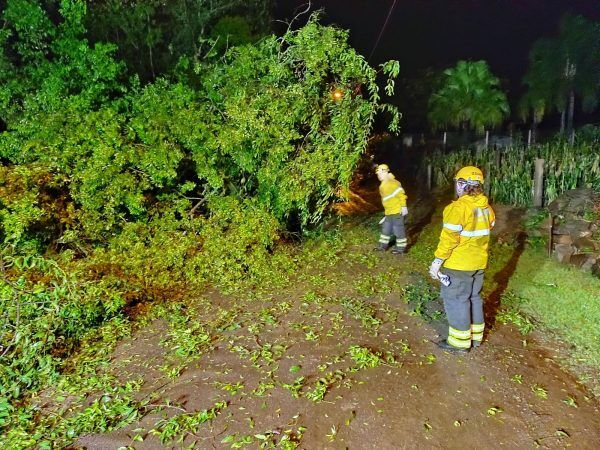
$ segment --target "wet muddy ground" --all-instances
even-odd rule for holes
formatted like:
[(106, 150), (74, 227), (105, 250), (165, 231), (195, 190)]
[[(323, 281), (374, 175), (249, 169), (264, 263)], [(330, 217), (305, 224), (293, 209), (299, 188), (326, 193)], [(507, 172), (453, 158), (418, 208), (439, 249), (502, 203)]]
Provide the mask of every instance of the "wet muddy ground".
[[(411, 255), (374, 254), (371, 250), (377, 238), (374, 226), (347, 230), (349, 243), (342, 260), (325, 272), (300, 273), (296, 284), (285, 290), (251, 295), (246, 298), (224, 296), (210, 291), (165, 311), (118, 346), (110, 368), (123, 380), (144, 379), (137, 398), (145, 400), (148, 413), (126, 428), (108, 433), (82, 436), (76, 445), (87, 449), (244, 448), (355, 449), (563, 448), (600, 449), (600, 403), (560, 364), (562, 347), (534, 333), (524, 336), (510, 326), (493, 322), (482, 346), (465, 355), (448, 354), (433, 344), (446, 329), (439, 302), (429, 302), (427, 312), (406, 301), (406, 286), (423, 282), (424, 270)], [(192, 356), (181, 357), (181, 343), (194, 338), (198, 349)], [(425, 210), (414, 214), (427, 221), (432, 216)]]

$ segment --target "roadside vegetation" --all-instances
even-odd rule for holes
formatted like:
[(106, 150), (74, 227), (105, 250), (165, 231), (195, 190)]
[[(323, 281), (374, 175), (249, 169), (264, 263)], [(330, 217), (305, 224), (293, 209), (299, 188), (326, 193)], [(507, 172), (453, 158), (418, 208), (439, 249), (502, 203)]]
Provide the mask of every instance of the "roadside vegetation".
[(548, 143), (532, 146), (521, 144), (498, 150), (477, 151), (471, 148), (461, 149), (447, 154), (435, 153), (424, 159), (424, 164), (432, 166), (434, 183), (438, 186), (445, 186), (449, 184), (457, 169), (467, 164), (474, 164), (483, 169), (486, 175), (487, 190), (492, 201), (516, 206), (527, 207), (533, 205), (533, 179), (535, 158), (544, 158), (544, 204), (548, 204), (563, 192), (580, 187), (585, 187), (600, 191), (600, 154), (597, 149), (600, 144), (600, 130), (592, 125), (577, 131), (575, 145), (571, 145), (566, 141), (558, 137)]
[[(109, 43), (90, 43), (86, 33), (87, 3), (77, 0), (56, 1), (57, 17), (42, 2), (10, 0), (2, 11), (4, 25), (0, 41), (0, 110), (6, 129), (0, 136), (0, 225), (1, 253), (0, 427), (14, 439), (46, 439), (49, 427), (64, 438), (84, 431), (107, 430), (136, 415), (129, 396), (136, 383), (119, 389), (81, 412), (88, 419), (69, 418), (79, 424), (77, 433), (67, 421), (49, 425), (36, 416), (35, 397), (48, 386), (75, 383), (75, 392), (89, 394), (88, 389), (113, 389), (110, 380), (80, 373), (99, 363), (128, 327), (127, 320), (148, 302), (182, 300), (211, 284), (225, 292), (240, 291), (250, 286), (285, 283), (298, 267), (297, 257), (282, 245), (317, 228), (329, 205), (348, 184), (370, 136), (376, 115), (385, 112), (397, 130), (399, 115), (394, 107), (381, 103), (378, 82), (383, 78), (386, 92), (391, 95), (399, 68), (393, 61), (374, 69), (347, 44), (347, 32), (319, 25), (315, 15), (306, 26), (281, 37), (264, 36), (259, 42), (180, 56), (176, 66), (143, 86), (116, 57), (116, 47)], [(86, 343), (113, 326), (119, 328), (115, 338), (98, 343), (105, 351), (95, 354), (89, 364), (70, 357), (85, 350)], [(28, 428), (41, 425), (39, 434)]]
[[(277, 36), (267, 33), (269, 1), (231, 2), (221, 9), (205, 2), (116, 2), (9, 0), (3, 5), (0, 38), (0, 275), (0, 445), (6, 448), (67, 448), (97, 433), (126, 433), (127, 450), (142, 442), (175, 446), (200, 446), (214, 423), (225, 424), (216, 441), (224, 446), (295, 449), (307, 433), (306, 412), (348, 396), (377, 376), (399, 376), (403, 370), (433, 366), (439, 357), (430, 352), (421, 324), (439, 327), (445, 322), (437, 288), (426, 273), (439, 233), (439, 219), (424, 227), (404, 260), (370, 252), (379, 228), (375, 217), (341, 219), (330, 214), (332, 204), (342, 200), (362, 159), (379, 117), (392, 133), (399, 131), (400, 111), (383, 100), (392, 96), (400, 68), (396, 60), (373, 67), (348, 44), (348, 31), (321, 25), (316, 13), (304, 25)], [(478, 163), (491, 174), (492, 199), (517, 205), (528, 204), (530, 184), (527, 174), (534, 156), (546, 156), (553, 170), (546, 192), (548, 200), (573, 185), (599, 186), (598, 132), (593, 129), (572, 148), (561, 142), (506, 151), (499, 165), (492, 151), (473, 156), (469, 151), (430, 160), (438, 184), (447, 184), (456, 165)], [(541, 324), (566, 335), (585, 363), (600, 364), (597, 333), (574, 325), (599, 318), (588, 290), (598, 286), (582, 277), (578, 289), (565, 296), (564, 270), (546, 265), (537, 285), (527, 273), (540, 255), (528, 249), (518, 269), (497, 320), (514, 323), (524, 334)], [(440, 125), (467, 125), (479, 130), (499, 123), (508, 112), (507, 99), (485, 63), (462, 63), (446, 73), (449, 91), (440, 91), (435, 115)], [(504, 291), (507, 280), (500, 275), (519, 244), (515, 237), (494, 241), (485, 295)], [(446, 117), (447, 107), (471, 89), (470, 77), (490, 90), (480, 99), (468, 99), (460, 108), (491, 100), (495, 108), (479, 110), (473, 117)], [(551, 308), (537, 314), (539, 290), (556, 287), (556, 307), (574, 308), (551, 319)], [(326, 430), (327, 442), (337, 442), (360, 413), (351, 408)], [(199, 404), (187, 404), (176, 391), (179, 386), (204, 379)], [(369, 399), (369, 413), (381, 417), (395, 400), (381, 394)], [(492, 401), (476, 410), (477, 418), (498, 418), (505, 410)], [(270, 401), (283, 394), (290, 408), (270, 410)], [(539, 399), (547, 399), (548, 389), (532, 381), (531, 389)], [(433, 426), (426, 417), (420, 425), (427, 440)], [(466, 423), (454, 417), (454, 429)], [(462, 90), (452, 92), (456, 77)], [(268, 418), (252, 412), (270, 411)], [(418, 383), (409, 389), (420, 394)]]
[[(202, 426), (226, 411), (229, 396), (267, 397), (275, 387), (287, 390), (292, 398), (305, 398), (312, 402), (322, 402), (333, 388), (353, 386), (356, 373), (382, 365), (398, 367), (398, 357), (411, 351), (405, 338), (372, 348), (365, 345), (365, 338), (394, 330), (399, 312), (382, 301), (386, 295), (401, 288), (402, 268), (373, 271), (373, 261), (364, 258), (364, 249), (374, 232), (374, 221), (364, 224), (351, 221), (340, 224), (308, 241), (305, 246), (285, 245), (281, 250), (291, 267), (273, 268), (272, 283), (253, 284), (240, 282), (232, 298), (224, 297), (216, 304), (205, 294), (186, 291), (186, 298), (168, 297), (152, 303), (147, 299), (142, 313), (129, 317), (117, 306), (112, 318), (102, 317), (99, 323), (85, 323), (91, 330), (81, 331), (77, 343), (64, 361), (54, 354), (44, 356), (46, 371), (39, 371), (45, 343), (30, 342), (31, 353), (22, 352), (4, 372), (3, 385), (11, 387), (9, 400), (2, 404), (3, 443), (10, 448), (57, 448), (71, 445), (79, 436), (121, 428), (146, 416), (157, 417), (152, 428), (135, 431), (132, 443), (154, 436), (164, 444), (182, 442), (202, 432)], [(207, 359), (221, 343), (231, 354), (259, 373), (259, 379), (254, 381), (254, 376), (232, 383), (224, 372), (223, 380), (214, 379), (214, 389), (223, 393), (223, 398), (207, 409), (192, 413), (164, 398), (162, 390), (192, 368), (207, 365)], [(114, 354), (121, 339), (157, 326), (165, 329), (156, 339), (165, 354), (154, 360), (139, 359), (129, 354), (115, 362)], [(281, 435), (268, 431), (259, 432), (250, 424), (248, 435), (227, 434), (222, 442), (234, 448), (253, 443), (269, 448), (295, 448), (302, 435), (302, 425)], [(335, 346), (335, 352), (325, 352), (319, 364), (304, 362), (309, 355), (289, 353), (289, 344), (303, 342), (311, 348), (332, 340), (346, 343)], [(49, 312), (39, 326), (55, 325), (50, 331), (60, 335), (66, 327)], [(53, 308), (78, 318), (76, 311), (54, 303)], [(341, 276), (346, 281), (344, 289), (332, 281)], [(410, 303), (414, 298), (409, 285), (405, 302)], [(294, 336), (291, 340), (278, 337), (287, 331)], [(302, 295), (291, 298), (284, 294), (291, 291)], [(70, 324), (75, 331), (84, 327), (75, 322)], [(354, 323), (365, 336), (356, 335)], [(416, 305), (414, 314), (421, 315), (420, 307)], [(431, 290), (425, 282), (419, 289)], [(351, 273), (339, 272), (341, 266)], [(419, 302), (429, 301), (417, 295)], [(163, 388), (154, 389), (158, 381)], [(13, 372), (20, 377), (11, 379)]]
[(518, 308), (534, 320), (535, 326), (550, 330), (564, 342), (567, 347), (574, 350), (568, 356), (578, 363), (600, 368), (600, 331), (597, 325), (600, 318), (600, 279), (575, 268), (563, 265), (548, 258), (546, 250), (539, 248), (529, 248), (522, 254), (514, 274), (511, 278), (508, 287), (510, 295), (507, 299), (511, 306)]

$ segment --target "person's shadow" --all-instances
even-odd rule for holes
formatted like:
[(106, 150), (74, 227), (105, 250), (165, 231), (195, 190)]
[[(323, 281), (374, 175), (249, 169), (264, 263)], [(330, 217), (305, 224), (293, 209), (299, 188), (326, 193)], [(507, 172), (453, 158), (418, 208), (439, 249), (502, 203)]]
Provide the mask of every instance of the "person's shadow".
[(502, 305), (502, 296), (505, 292), (509, 282), (516, 269), (520, 257), (525, 248), (527, 234), (521, 230), (515, 236), (516, 245), (510, 258), (504, 267), (494, 275), (493, 279), (496, 283), (496, 288), (489, 294), (485, 300), (484, 308), (486, 328), (489, 330), (493, 328), (496, 322), (497, 314)]

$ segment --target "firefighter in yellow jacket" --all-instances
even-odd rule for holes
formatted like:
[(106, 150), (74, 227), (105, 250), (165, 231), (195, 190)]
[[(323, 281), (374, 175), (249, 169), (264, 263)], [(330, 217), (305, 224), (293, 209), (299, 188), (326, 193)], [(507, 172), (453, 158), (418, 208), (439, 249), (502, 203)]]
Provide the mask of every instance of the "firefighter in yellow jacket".
[(389, 167), (385, 164), (377, 165), (376, 174), (381, 183), (379, 189), (385, 212), (385, 216), (381, 223), (381, 232), (378, 246), (375, 250), (386, 251), (389, 245), (392, 235), (396, 237), (396, 243), (392, 251), (393, 254), (401, 254), (406, 251), (407, 241), (405, 233), (404, 218), (408, 213), (407, 204), (407, 197), (400, 183), (389, 170)]
[(471, 347), (477, 347), (482, 343), (484, 328), (483, 302), (480, 294), (483, 285), (484, 271), (487, 266), (490, 234), (495, 222), (495, 215), (483, 191), (484, 176), (478, 167), (468, 166), (458, 171), (454, 179), (457, 199), (445, 208), (443, 214), (443, 227), (434, 260), (430, 267), (430, 274), (434, 279), (442, 281), (441, 293), (449, 325), (448, 338), (436, 344), (441, 348), (456, 352), (468, 352)]

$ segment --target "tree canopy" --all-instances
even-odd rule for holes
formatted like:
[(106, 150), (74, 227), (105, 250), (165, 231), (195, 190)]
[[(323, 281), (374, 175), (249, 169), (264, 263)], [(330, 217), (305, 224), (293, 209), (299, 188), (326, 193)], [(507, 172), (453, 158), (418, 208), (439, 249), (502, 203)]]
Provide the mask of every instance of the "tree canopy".
[[(190, 54), (185, 52), (158, 78), (144, 83), (119, 57), (120, 51), (113, 42), (91, 42), (85, 28), (90, 14), (83, 0), (62, 0), (58, 3), (33, 0), (8, 0), (2, 11), (3, 28), (0, 34), (0, 116), (5, 130), (0, 133), (0, 263), (12, 272), (0, 280), (2, 323), (0, 377), (0, 427), (12, 420), (11, 413), (26, 394), (35, 392), (56, 378), (61, 358), (56, 346), (73, 347), (89, 329), (120, 314), (129, 299), (142, 295), (154, 298), (158, 292), (172, 293), (178, 287), (214, 285), (226, 290), (245, 282), (281, 277), (295, 265), (292, 257), (278, 250), (284, 231), (307, 232), (320, 223), (328, 208), (347, 184), (368, 142), (376, 115), (384, 111), (391, 119), (391, 130), (398, 130), (399, 113), (380, 99), (378, 76), (384, 77), (386, 93), (391, 95), (400, 66), (393, 60), (376, 69), (349, 46), (347, 31), (320, 25), (315, 15), (302, 28), (244, 43), (249, 33), (219, 50)], [(228, 34), (233, 19), (218, 21), (201, 36)], [(19, 442), (43, 439), (17, 430), (13, 436)], [(94, 267), (114, 267), (120, 276), (96, 272)], [(43, 270), (42, 280), (32, 273)], [(36, 287), (20, 290), (30, 282)]]
[(117, 46), (116, 57), (125, 63), (130, 73), (138, 74), (142, 80), (151, 80), (173, 69), (182, 56), (193, 57), (202, 56), (211, 51), (217, 51), (220, 55), (228, 47), (255, 41), (259, 37), (268, 34), (272, 0), (231, 0), (226, 2), (211, 0), (174, 0), (167, 2), (160, 0), (104, 0), (95, 2), (88, 2), (89, 13), (85, 17), (85, 26), (91, 42), (111, 42)]
[[(119, 231), (127, 222), (146, 221), (166, 204), (206, 214), (219, 198), (246, 199), (281, 223), (298, 223), (304, 226), (317, 222), (342, 185), (347, 184), (370, 135), (376, 113), (385, 109), (393, 114), (392, 128), (397, 128), (399, 118), (394, 108), (380, 104), (376, 71), (347, 44), (347, 32), (319, 25), (315, 16), (299, 31), (290, 31), (284, 37), (269, 36), (256, 43), (230, 48), (224, 57), (181, 57), (172, 77), (163, 77), (143, 87), (135, 78), (126, 78), (124, 65), (116, 57), (116, 47), (109, 43), (90, 44), (85, 35), (86, 3), (78, 0), (61, 0), (59, 11), (62, 19), (54, 24), (40, 1), (10, 0), (3, 14), (2, 69), (0, 76), (0, 114), (8, 129), (0, 137), (0, 157), (17, 165), (44, 167), (54, 189), (62, 190), (69, 202), (68, 232), (96, 238)], [(382, 71), (393, 78), (398, 74), (398, 63), (383, 64)], [(4, 238), (19, 235), (20, 231), (4, 229)], [(19, 227), (27, 228), (29, 220), (21, 220)], [(45, 211), (29, 214), (32, 221)], [(338, 97), (330, 95), (335, 90), (343, 94)]]
[(447, 125), (457, 127), (466, 126), (481, 132), (485, 127), (499, 125), (509, 112), (509, 108), (506, 96), (499, 88), (500, 82), (498, 78), (493, 75), (485, 61), (459, 61), (455, 67), (444, 70), (439, 89), (430, 96), (430, 103), (429, 120), (436, 129)]
[(571, 93), (581, 98), (583, 109), (592, 110), (597, 106), (600, 94), (600, 24), (589, 21), (582, 17), (567, 15), (562, 19), (558, 36), (554, 38), (543, 38), (535, 42), (529, 54), (529, 68), (522, 82), (527, 86), (527, 91), (521, 102), (521, 111), (525, 116), (532, 109), (540, 121), (544, 114), (552, 110), (566, 111)]

